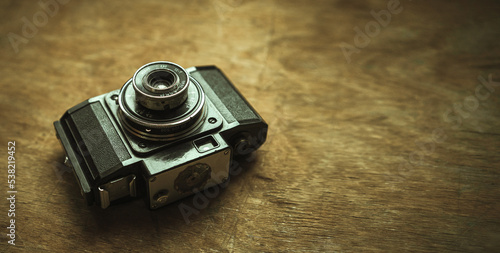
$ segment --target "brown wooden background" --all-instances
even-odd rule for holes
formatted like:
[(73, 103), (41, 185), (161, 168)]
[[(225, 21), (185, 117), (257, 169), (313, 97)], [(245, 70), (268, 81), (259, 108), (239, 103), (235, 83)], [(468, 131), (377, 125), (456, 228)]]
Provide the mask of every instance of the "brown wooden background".
[[(401, 1), (400, 10), (383, 29), (377, 30), (371, 12), (385, 10), (393, 0), (271, 1), (216, 0), (212, 1), (71, 1), (61, 5), (44, 19), (37, 1), (11, 1), (0, 2), (1, 59), (0, 72), (0, 144), (2, 169), (0, 175), (0, 227), (8, 226), (6, 154), (7, 141), (15, 140), (17, 144), (17, 238), (15, 248), (6, 243), (6, 229), (1, 229), (0, 251), (59, 252), (180, 251), (227, 252), (272, 251), (464, 251), (494, 251), (500, 249), (500, 144), (500, 86), (481, 86), (478, 76), (500, 81), (500, 4), (496, 1)], [(269, 140), (250, 162), (241, 163), (245, 171), (233, 179), (229, 186), (186, 224), (178, 208), (180, 202), (193, 207), (192, 197), (156, 211), (149, 211), (141, 200), (103, 210), (85, 206), (73, 177), (56, 166), (65, 157), (51, 126), (67, 109), (88, 98), (117, 89), (143, 64), (158, 60), (170, 60), (185, 67), (213, 64), (219, 66), (270, 124)], [(348, 63), (341, 49), (343, 43), (354, 44), (356, 26), (364, 31), (366, 25), (372, 26), (370, 42), (358, 40), (358, 52), (352, 54)], [(37, 33), (18, 45), (17, 54), (9, 40), (9, 32), (23, 37), (23, 17), (39, 25)]]

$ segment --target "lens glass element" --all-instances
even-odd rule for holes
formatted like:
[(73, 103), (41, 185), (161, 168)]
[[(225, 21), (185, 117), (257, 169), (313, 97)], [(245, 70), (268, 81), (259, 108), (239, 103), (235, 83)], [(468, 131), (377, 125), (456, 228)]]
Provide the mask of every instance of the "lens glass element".
[(172, 72), (168, 70), (157, 70), (147, 75), (145, 84), (145, 88), (150, 91), (156, 93), (163, 93), (171, 88), (175, 84), (176, 80), (176, 75)]

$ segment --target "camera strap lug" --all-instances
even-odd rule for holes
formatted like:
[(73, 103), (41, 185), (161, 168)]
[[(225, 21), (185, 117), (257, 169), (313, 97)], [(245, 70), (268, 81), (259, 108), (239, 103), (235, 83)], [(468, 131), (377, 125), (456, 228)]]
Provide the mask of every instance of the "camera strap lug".
[(128, 196), (134, 197), (137, 196), (136, 185), (136, 176), (132, 174), (131, 175), (124, 177), (118, 179), (105, 184), (98, 187), (100, 197), (101, 207), (102, 209), (106, 209), (110, 205), (111, 201), (112, 201)]

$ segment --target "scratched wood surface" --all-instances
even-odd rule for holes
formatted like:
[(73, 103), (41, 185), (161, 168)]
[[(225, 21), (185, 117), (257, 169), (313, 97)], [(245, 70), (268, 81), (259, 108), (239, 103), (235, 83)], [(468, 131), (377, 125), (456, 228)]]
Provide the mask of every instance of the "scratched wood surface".
[[(1, 154), (0, 252), (102, 252), (139, 251), (191, 252), (334, 251), (349, 252), (372, 251), (462, 251), (466, 252), (493, 251), (500, 249), (500, 46), (500, 4), (496, 1), (402, 1), (398, 4), (395, 0), (269, 1), (218, 0), (208, 1), (51, 1), (45, 9), (34, 1), (11, 1), (0, 2), (0, 81)], [(240, 163), (243, 170), (215, 198), (208, 198), (207, 207), (185, 218), (178, 207), (183, 204), (196, 209), (195, 199), (191, 197), (156, 211), (149, 211), (141, 200), (111, 207), (106, 210), (85, 206), (74, 177), (60, 166), (65, 154), (57, 141), (52, 125), (67, 109), (88, 98), (117, 89), (143, 64), (158, 60), (170, 60), (185, 67), (213, 64), (219, 66), (270, 125), (268, 141), (254, 156)], [(7, 143), (16, 140), (16, 246), (7, 244), (8, 209), (7, 194)]]

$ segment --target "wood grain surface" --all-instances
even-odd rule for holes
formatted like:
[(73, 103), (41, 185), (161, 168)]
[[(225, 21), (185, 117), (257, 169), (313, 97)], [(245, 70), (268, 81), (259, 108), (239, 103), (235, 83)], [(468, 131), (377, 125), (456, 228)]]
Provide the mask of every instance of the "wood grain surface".
[[(44, 0), (48, 5), (45, 9), (36, 1), (12, 1), (0, 2), (0, 80), (0, 164), (0, 226), (0, 252), (278, 252), (287, 251), (492, 252), (500, 250), (500, 3), (496, 1), (417, 1), (395, 0), (267, 1), (263, 0), (165, 1), (66, 1)], [(84, 100), (120, 88), (142, 64), (158, 60), (173, 61), (185, 67), (213, 64), (220, 67), (269, 124), (268, 142), (247, 161), (240, 162), (242, 170), (218, 196), (208, 198), (206, 207), (198, 210), (197, 199), (190, 197), (155, 211), (148, 210), (142, 199), (104, 209), (84, 203), (73, 175), (59, 165), (65, 157), (52, 125), (68, 109)], [(8, 218), (7, 141), (16, 141), (16, 175), (15, 247), (8, 243)], [(199, 211), (186, 219), (178, 207), (186, 205)]]

